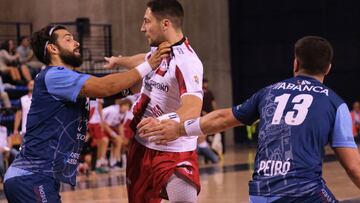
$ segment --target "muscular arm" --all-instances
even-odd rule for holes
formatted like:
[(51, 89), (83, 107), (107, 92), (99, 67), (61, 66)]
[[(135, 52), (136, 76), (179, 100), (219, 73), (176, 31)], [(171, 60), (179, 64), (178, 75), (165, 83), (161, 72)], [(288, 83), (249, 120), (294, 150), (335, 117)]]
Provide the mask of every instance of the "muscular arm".
[[(176, 139), (181, 136), (187, 136), (183, 123), (178, 123), (172, 120), (163, 120), (160, 124), (156, 125), (152, 125), (152, 127), (146, 127), (146, 123), (140, 123), (138, 127), (139, 127), (140, 136), (146, 138), (154, 136), (151, 141), (160, 144), (165, 144)], [(220, 109), (212, 112), (206, 115), (200, 119), (200, 127), (203, 134), (212, 134), (226, 130), (226, 129), (241, 125), (243, 124), (235, 118), (230, 107), (226, 109)]]
[[(102, 77), (95, 77), (93, 76), (87, 79), (80, 92), (80, 96), (93, 97), (100, 98), (108, 96), (113, 95), (125, 89), (133, 86), (142, 79), (137, 69), (134, 68), (128, 71), (120, 73), (112, 74)], [(164, 58), (168, 57), (170, 50), (170, 44), (167, 42), (163, 42), (159, 47), (157, 51), (152, 54), (148, 61), (148, 62), (152, 69), (156, 69), (162, 60)], [(139, 59), (141, 57), (136, 55), (135, 59)], [(134, 66), (135, 62), (127, 64)]]
[(337, 147), (339, 148), (334, 148), (334, 150), (340, 162), (355, 185), (360, 189), (360, 157), (359, 152), (357, 148), (353, 148)]
[(100, 98), (110, 96), (115, 94), (127, 88), (129, 88), (133, 86), (138, 81), (142, 79), (142, 78), (136, 69), (132, 69), (132, 70), (125, 72), (120, 73), (112, 74), (102, 77), (98, 77), (92, 76), (87, 80), (86, 81), (81, 90), (79, 96), (83, 97), (87, 97)]
[(202, 105), (202, 101), (199, 97), (191, 95), (186, 95), (181, 97), (181, 105), (179, 109), (175, 112), (179, 115), (180, 119), (181, 123), (182, 122), (189, 119), (195, 118), (200, 116)]
[[(231, 128), (241, 125), (242, 123), (234, 117), (231, 107), (226, 109), (219, 109), (207, 114), (203, 117), (200, 118), (200, 127), (203, 133), (206, 134), (214, 134), (225, 130)], [(186, 135), (186, 131), (185, 130), (184, 125), (179, 125), (181, 135)]]

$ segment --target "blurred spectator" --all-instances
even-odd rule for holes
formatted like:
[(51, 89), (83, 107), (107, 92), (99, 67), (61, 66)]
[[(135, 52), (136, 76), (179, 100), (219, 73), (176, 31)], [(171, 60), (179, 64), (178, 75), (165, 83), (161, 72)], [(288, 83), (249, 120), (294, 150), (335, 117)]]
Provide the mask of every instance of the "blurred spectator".
[(8, 164), (7, 165), (11, 164), (8, 161), (9, 156), (12, 156), (13, 159), (19, 152), (15, 149), (12, 148), (11, 142), (9, 137), (8, 136), (8, 132), (6, 127), (1, 125), (0, 126), (0, 171), (1, 179), (3, 179), (4, 174), (6, 170), (4, 162), (6, 160)]
[(116, 169), (122, 167), (121, 158), (121, 151), (124, 138), (121, 133), (121, 108), (122, 100), (116, 100), (115, 104), (104, 108), (103, 113), (105, 123), (104, 128), (106, 135), (110, 138), (112, 145), (111, 149), (110, 162), (110, 167)]
[(20, 63), (30, 67), (31, 74), (33, 77), (39, 72), (40, 72), (42, 66), (44, 66), (44, 64), (43, 64), (36, 59), (30, 46), (30, 40), (28, 36), (22, 36), (20, 40), (20, 46), (17, 47), (16, 51), (19, 55), (19, 59)]
[(8, 95), (6, 91), (5, 90), (4, 84), (3, 83), (1, 75), (0, 78), (0, 98), (2, 102), (3, 107), (7, 108), (11, 108), (11, 103)]
[[(2, 72), (9, 73), (11, 77), (12, 80), (16, 83), (20, 84), (24, 84), (31, 80), (32, 79), (29, 71), (28, 67), (24, 65), (20, 65), (19, 60), (20, 56), (15, 50), (15, 46), (13, 41), (11, 40), (6, 40), (1, 44), (0, 49), (0, 71)], [(27, 82), (24, 83), (22, 80), (18, 67), (19, 67), (23, 77), (24, 77)]]
[[(30, 109), (32, 97), (33, 89), (34, 85), (34, 81), (32, 79), (27, 85), (28, 90), (28, 94), (25, 95), (20, 98), (21, 105), (20, 109), (18, 109), (15, 115), (14, 128), (14, 136), (19, 136), (20, 134), (22, 138), (26, 131), (26, 128), (27, 116)], [(19, 128), (21, 122), (21, 130), (19, 134)]]
[(126, 98), (119, 101), (121, 118), (119, 132), (121, 136), (123, 139), (122, 147), (121, 158), (122, 167), (125, 168), (126, 164), (126, 152), (130, 143), (131, 139), (133, 138), (134, 134), (130, 126), (130, 124), (134, 116), (131, 110), (132, 105), (131, 96)]
[[(205, 77), (203, 80), (203, 91), (204, 93), (202, 111), (202, 116), (207, 115), (205, 114), (209, 113), (217, 108), (217, 106), (214, 95), (210, 89), (209, 88), (209, 82)], [(222, 133), (220, 134), (214, 135), (210, 135), (206, 137), (207, 141), (212, 144), (210, 145), (212, 146), (216, 146), (216, 150), (219, 155), (222, 156), (225, 151), (224, 144), (224, 133)]]
[(80, 155), (78, 170), (79, 173), (82, 174), (89, 175), (91, 170), (96, 167), (95, 166), (94, 159), (96, 159), (96, 149), (95, 149), (93, 144), (92, 139), (90, 136), (90, 134), (87, 134), (85, 140), (82, 151)]
[(218, 155), (211, 149), (207, 141), (206, 140), (206, 135), (202, 135), (198, 137), (198, 141), (197, 150), (199, 156), (204, 156), (205, 162), (206, 163), (207, 163), (209, 159), (212, 163), (218, 163), (219, 161), (220, 160)]
[(96, 101), (91, 100), (90, 103), (90, 117), (88, 127), (89, 132), (90, 136), (97, 147), (97, 156), (92, 158), (96, 158), (96, 162), (95, 167), (97, 172), (101, 173), (109, 171), (107, 170), (108, 163), (106, 159), (106, 154), (107, 148), (109, 141), (108, 137), (106, 137), (104, 130), (103, 109), (103, 103), (104, 103), (103, 99), (96, 99)]
[(355, 138), (356, 141), (359, 141), (360, 127), (360, 102), (356, 101), (355, 101), (353, 105), (353, 108), (351, 112), (351, 115), (353, 127), (353, 134)]
[(203, 90), (204, 94), (203, 101), (202, 114), (205, 115), (210, 112), (216, 109), (217, 107), (216, 103), (215, 98), (212, 92), (209, 88), (209, 83), (207, 79), (205, 77), (203, 80)]

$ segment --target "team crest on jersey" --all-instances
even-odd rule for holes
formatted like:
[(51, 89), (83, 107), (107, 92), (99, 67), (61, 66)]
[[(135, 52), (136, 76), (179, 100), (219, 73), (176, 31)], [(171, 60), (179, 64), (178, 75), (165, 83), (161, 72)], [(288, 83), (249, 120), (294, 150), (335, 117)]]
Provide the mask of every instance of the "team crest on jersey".
[(298, 80), (297, 83), (299, 85), (308, 85), (312, 83), (306, 80)]
[(197, 84), (199, 84), (199, 78), (196, 74), (194, 77), (194, 82)]

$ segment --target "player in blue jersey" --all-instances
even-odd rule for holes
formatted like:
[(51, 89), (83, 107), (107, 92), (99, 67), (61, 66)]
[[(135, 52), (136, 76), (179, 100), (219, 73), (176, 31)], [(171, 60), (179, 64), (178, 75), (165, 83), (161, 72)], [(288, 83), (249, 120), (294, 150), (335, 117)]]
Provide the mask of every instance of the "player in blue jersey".
[(160, 45), (159, 49), (147, 62), (137, 65), (134, 69), (121, 73), (111, 74), (100, 78), (77, 72), (73, 70), (82, 65), (82, 59), (80, 53), (80, 44), (74, 40), (73, 36), (64, 26), (48, 26), (34, 33), (32, 37), (32, 48), (37, 58), (48, 66), (36, 76), (33, 93), (32, 102), (28, 116), (26, 127), (27, 131), (24, 137), (24, 141), (19, 155), (6, 172), (4, 187), (6, 196), (9, 202), (22, 202), (26, 203), (39, 202), (61, 202), (59, 193), (61, 181), (75, 186), (78, 161), (85, 137), (89, 113), (88, 97), (100, 98), (112, 95), (132, 86), (143, 77), (159, 65), (162, 58), (167, 57), (170, 50), (168, 42)]
[(138, 126), (143, 137), (155, 136), (152, 141), (160, 144), (164, 144), (181, 136), (196, 136), (200, 134), (212, 134), (228, 128), (245, 124), (250, 125), (259, 118), (259, 138), (253, 178), (249, 183), (250, 202), (338, 202), (334, 196), (327, 187), (322, 177), (322, 162), (324, 155), (324, 147), (329, 143), (335, 152), (339, 160), (353, 182), (360, 188), (360, 159), (358, 150), (352, 135), (352, 127), (350, 115), (347, 105), (334, 91), (322, 84), (325, 76), (330, 72), (333, 51), (329, 42), (321, 37), (307, 36), (297, 41), (295, 45), (294, 77), (263, 88), (242, 104), (231, 108), (218, 110), (196, 119), (185, 121), (184, 125), (169, 120), (163, 121), (159, 126), (148, 126), (149, 118), (142, 121)]

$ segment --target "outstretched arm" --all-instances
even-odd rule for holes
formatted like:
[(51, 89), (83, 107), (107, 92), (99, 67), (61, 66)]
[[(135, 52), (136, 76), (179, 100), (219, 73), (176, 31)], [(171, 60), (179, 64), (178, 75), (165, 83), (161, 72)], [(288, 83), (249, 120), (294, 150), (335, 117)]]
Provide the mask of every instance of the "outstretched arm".
[(141, 80), (145, 73), (140, 73), (138, 67), (144, 64), (150, 65), (150, 71), (152, 69), (156, 69), (161, 62), (163, 58), (168, 57), (170, 50), (170, 44), (166, 42), (161, 44), (156, 52), (152, 54), (148, 61), (138, 66), (137, 67), (126, 72), (111, 74), (104, 77), (96, 77), (92, 76), (86, 81), (81, 90), (80, 95), (81, 96), (100, 98), (113, 95), (125, 89), (133, 86), (140, 80)]
[(193, 122), (199, 122), (199, 126), (202, 134), (212, 134), (237, 126), (241, 125), (242, 123), (234, 117), (231, 107), (226, 109), (220, 109), (212, 112), (202, 117), (198, 119), (200, 120), (194, 119), (191, 121), (186, 121), (185, 125), (182, 123), (178, 123), (172, 120), (163, 120), (160, 124), (146, 129), (144, 128), (145, 124), (141, 122), (138, 127), (140, 134), (140, 136), (145, 137), (149, 137), (154, 136), (151, 141), (155, 142), (158, 144), (166, 144), (166, 143), (176, 139), (181, 136), (198, 136), (201, 134), (192, 134), (188, 135), (186, 131), (186, 123)]
[(113, 68), (119, 66), (124, 67), (128, 69), (131, 69), (137, 66), (145, 61), (145, 53), (140, 53), (142, 54), (138, 54), (131, 56), (118, 56), (104, 57), (105, 61), (109, 62), (103, 66), (105, 67), (103, 68)]
[(340, 162), (345, 169), (347, 173), (355, 185), (360, 189), (360, 157), (359, 152), (357, 148), (356, 148), (337, 147), (339, 148), (334, 148), (334, 150)]

